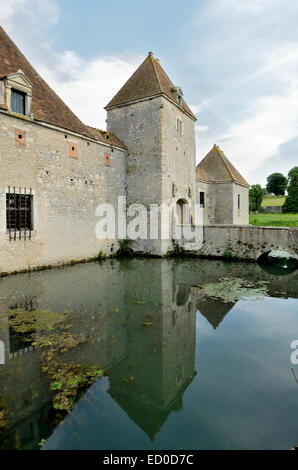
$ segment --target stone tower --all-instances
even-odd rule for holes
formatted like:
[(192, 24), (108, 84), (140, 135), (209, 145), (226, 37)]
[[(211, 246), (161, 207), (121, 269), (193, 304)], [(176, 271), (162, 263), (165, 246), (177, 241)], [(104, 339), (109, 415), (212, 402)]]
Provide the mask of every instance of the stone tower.
[[(113, 133), (127, 146), (126, 168), (127, 206), (140, 202), (149, 209), (151, 204), (177, 204), (177, 211), (176, 222), (180, 224), (188, 224), (195, 220), (193, 210), (196, 199), (195, 138), (194, 125), (196, 118), (183, 99), (183, 93), (180, 87), (175, 87), (151, 51), (147, 57), (137, 70), (105, 108), (107, 112), (107, 131)], [(169, 238), (161, 240), (160, 233), (157, 240), (137, 240), (137, 250), (159, 255), (164, 255), (172, 249), (172, 236), (170, 232)], [(189, 205), (188, 215), (183, 217), (183, 205)]]

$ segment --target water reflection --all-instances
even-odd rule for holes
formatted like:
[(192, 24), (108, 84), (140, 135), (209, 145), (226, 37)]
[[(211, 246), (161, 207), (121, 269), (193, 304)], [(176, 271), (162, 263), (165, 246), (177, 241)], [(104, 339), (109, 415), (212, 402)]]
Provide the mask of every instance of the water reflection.
[(195, 367), (196, 337), (196, 312), (200, 312), (215, 330), (219, 327), (237, 303), (206, 295), (201, 286), (207, 283), (217, 283), (222, 279), (240, 279), (249, 284), (267, 280), (266, 292), (270, 297), (297, 298), (297, 273), (291, 273), (287, 276), (278, 277), (255, 264), (230, 263), (206, 260), (108, 260), (99, 264), (95, 263), (6, 278), (0, 281), (0, 338), (5, 347), (5, 364), (0, 366), (0, 411), (5, 410), (5, 418), (10, 426), (3, 430), (0, 448), (37, 448), (40, 440), (50, 437), (59, 421), (50, 410), (53, 395), (45, 376), (41, 371), (41, 358), (39, 350), (26, 342), (26, 338), (16, 336), (9, 326), (9, 319), (13, 308), (49, 310), (62, 313), (66, 310), (73, 312), (72, 327), (76, 335), (89, 338), (87, 342), (74, 351), (65, 354), (64, 362), (87, 365), (98, 364), (105, 369), (109, 379), (108, 394), (126, 414), (153, 441), (168, 419), (172, 412), (179, 412), (183, 406), (183, 396), (197, 374)]

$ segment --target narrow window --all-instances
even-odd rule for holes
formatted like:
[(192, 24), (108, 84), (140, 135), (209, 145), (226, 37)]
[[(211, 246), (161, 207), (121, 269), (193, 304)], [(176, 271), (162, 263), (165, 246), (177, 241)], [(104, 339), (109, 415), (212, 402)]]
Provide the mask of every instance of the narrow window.
[(241, 204), (240, 198), (240, 194), (238, 194), (238, 210), (240, 210)]
[(72, 158), (77, 158), (78, 156), (78, 149), (76, 144), (69, 142), (69, 156)]
[(21, 240), (21, 233), (24, 232), (24, 240), (27, 236), (27, 231), (29, 231), (29, 240), (31, 237), (31, 232), (33, 229), (33, 221), (32, 212), (33, 200), (33, 196), (30, 190), (30, 194), (21, 194), (17, 193), (14, 187), (13, 191), (9, 191), (6, 195), (6, 227), (8, 231), (10, 236), (10, 241), (12, 238), (17, 239), (17, 233), (18, 231), (18, 236)]
[(205, 208), (205, 194), (204, 192), (200, 192), (200, 206), (201, 208)]
[(110, 154), (106, 154), (108, 153), (104, 154), (104, 162), (105, 166), (110, 166), (111, 164)]
[(16, 90), (11, 90), (11, 111), (15, 113), (25, 115), (25, 94)]

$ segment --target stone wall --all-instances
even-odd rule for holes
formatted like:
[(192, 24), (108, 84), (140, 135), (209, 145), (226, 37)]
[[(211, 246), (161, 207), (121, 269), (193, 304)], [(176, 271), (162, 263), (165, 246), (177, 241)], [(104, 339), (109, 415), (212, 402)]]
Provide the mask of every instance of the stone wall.
[[(112, 109), (107, 112), (107, 129), (114, 134), (126, 145), (128, 152), (126, 159), (126, 177), (127, 205), (138, 204), (143, 204), (148, 210), (151, 204), (160, 204), (162, 200), (162, 172), (161, 149), (161, 113), (162, 97), (157, 98), (141, 101), (130, 105)], [(161, 246), (160, 241), (148, 240), (137, 240), (134, 244), (134, 250), (151, 253), (157, 255), (161, 255)]]
[[(0, 272), (11, 272), (40, 266), (57, 264), (94, 257), (101, 251), (108, 255), (113, 253), (117, 248), (115, 240), (97, 240), (95, 233), (95, 227), (98, 220), (95, 215), (96, 207), (102, 203), (110, 203), (117, 207), (117, 196), (125, 194), (125, 150), (114, 148), (70, 133), (0, 113), (0, 268)], [(33, 229), (31, 242), (17, 239), (10, 242), (6, 222), (6, 194), (9, 188), (16, 187), (16, 192), (33, 189)], [(105, 153), (110, 153), (110, 166), (105, 166)], [(76, 156), (71, 157), (70, 152), (74, 146)], [(22, 135), (21, 143), (16, 142), (18, 135)]]
[(273, 250), (287, 251), (298, 259), (298, 228), (263, 227), (247, 226), (223, 225), (210, 225), (203, 228), (204, 237), (203, 238), (203, 244), (201, 248), (192, 250), (187, 248), (189, 244), (183, 241), (177, 242), (181, 248), (187, 250), (189, 254), (200, 256), (220, 257), (247, 260), (257, 260), (260, 256)]
[[(191, 214), (194, 218), (194, 208), (196, 201), (195, 163), (195, 144), (194, 121), (176, 106), (163, 97), (157, 97), (109, 110), (108, 114), (107, 125), (109, 131), (115, 133), (120, 140), (124, 142), (128, 150), (126, 165), (127, 204), (142, 203), (149, 209), (151, 204), (174, 204), (181, 199), (191, 207)], [(171, 231), (168, 240), (139, 240), (134, 243), (134, 250), (155, 255), (165, 255), (171, 248)], [(177, 119), (182, 123), (177, 127)], [(170, 224), (170, 231), (172, 226), (172, 218)], [(148, 220), (148, 234), (150, 225)]]

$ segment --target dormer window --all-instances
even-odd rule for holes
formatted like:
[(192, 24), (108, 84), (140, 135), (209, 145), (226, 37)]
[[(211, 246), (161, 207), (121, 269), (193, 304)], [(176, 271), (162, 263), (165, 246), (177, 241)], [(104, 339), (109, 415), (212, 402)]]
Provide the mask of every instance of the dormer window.
[[(1, 102), (5, 102), (6, 107), (9, 112), (23, 116), (33, 117), (31, 108), (32, 104), (32, 94), (33, 86), (21, 70), (9, 75), (3, 79), (2, 92), (0, 95), (0, 106)], [(0, 89), (1, 92), (1, 86)]]
[(11, 92), (11, 111), (15, 113), (25, 115), (25, 93), (12, 89)]

